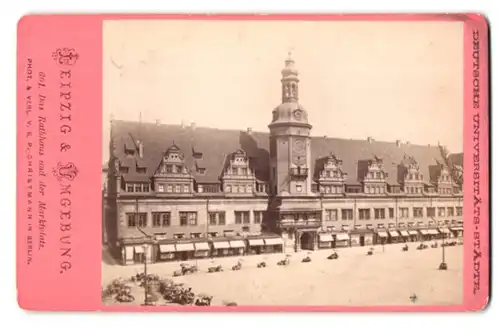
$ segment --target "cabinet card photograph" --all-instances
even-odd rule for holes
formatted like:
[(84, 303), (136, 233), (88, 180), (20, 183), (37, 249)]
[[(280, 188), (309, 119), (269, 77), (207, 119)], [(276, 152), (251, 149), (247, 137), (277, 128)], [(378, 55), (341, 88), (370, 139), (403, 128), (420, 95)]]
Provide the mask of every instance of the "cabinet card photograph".
[[(82, 307), (112, 311), (454, 311), (482, 310), (488, 302), (488, 128), (487, 25), (481, 15), (269, 15), (91, 16), (71, 19), (89, 20), (92, 27), (85, 31), (77, 24), (70, 25), (66, 34), (77, 33), (76, 44), (55, 52), (59, 65), (50, 77), (55, 96), (53, 127), (46, 126), (48, 140), (53, 133), (54, 162), (45, 167), (55, 199), (46, 199), (48, 209), (60, 211), (79, 203), (67, 225), (73, 230), (72, 243), (64, 243), (65, 227), (58, 226), (45, 237), (58, 241), (53, 251), (59, 276), (84, 274), (86, 259), (89, 278), (81, 281), (96, 294)], [(43, 83), (38, 71), (33, 73), (33, 87), (40, 93)], [(88, 203), (77, 191), (98, 180), (88, 195)], [(40, 94), (33, 94), (33, 111), (51, 111), (40, 107)], [(32, 16), (24, 25), (40, 26), (44, 19)], [(66, 84), (74, 95), (73, 104), (63, 103), (72, 97), (64, 96)], [(84, 97), (98, 98), (85, 108)], [(33, 261), (49, 260), (33, 253)], [(63, 116), (77, 113), (68, 123)], [(65, 193), (72, 204), (64, 205)], [(33, 70), (41, 69), (33, 59)]]

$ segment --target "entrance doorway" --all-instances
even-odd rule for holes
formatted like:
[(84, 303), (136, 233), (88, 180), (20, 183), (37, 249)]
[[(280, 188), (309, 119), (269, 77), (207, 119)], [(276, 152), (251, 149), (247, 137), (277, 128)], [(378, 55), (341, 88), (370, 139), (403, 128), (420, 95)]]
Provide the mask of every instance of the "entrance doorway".
[(301, 235), (300, 240), (300, 246), (301, 250), (314, 250), (314, 238), (313, 233), (307, 232), (305, 232)]
[(365, 246), (365, 237), (366, 236), (362, 235), (360, 237), (360, 246)]

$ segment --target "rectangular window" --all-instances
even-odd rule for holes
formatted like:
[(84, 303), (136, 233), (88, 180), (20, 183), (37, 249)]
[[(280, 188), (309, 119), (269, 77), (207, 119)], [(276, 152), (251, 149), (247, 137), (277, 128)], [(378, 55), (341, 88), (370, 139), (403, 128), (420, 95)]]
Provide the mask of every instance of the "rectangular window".
[(399, 208), (400, 216), (400, 218), (408, 218), (409, 211), (408, 208)]
[(183, 192), (185, 193), (189, 193), (189, 186), (187, 185), (183, 185)]
[(175, 193), (180, 193), (181, 189), (180, 185), (175, 185)]
[(427, 210), (427, 217), (435, 217), (435, 208), (433, 207), (428, 207)]
[(370, 218), (370, 209), (360, 209), (358, 210), (359, 212), (359, 219), (362, 220), (369, 220)]
[(147, 213), (138, 213), (138, 219), (137, 223), (138, 227), (147, 227)]
[(164, 192), (165, 190), (164, 189), (164, 185), (162, 184), (157, 184), (158, 190), (158, 192)]
[(462, 216), (462, 207), (456, 207), (456, 216)]
[(182, 173), (183, 171), (183, 166), (181, 165), (176, 165), (176, 172), (178, 173)]
[(171, 165), (166, 165), (166, 172), (168, 173), (172, 173), (173, 171), (173, 166)]
[(325, 211), (325, 220), (328, 221), (337, 221), (338, 219), (338, 215), (337, 217), (338, 212), (337, 209), (329, 209)]
[(351, 209), (343, 209), (341, 210), (342, 220), (353, 220), (353, 210)]
[(197, 213), (195, 212), (179, 212), (180, 221), (180, 225), (182, 226), (186, 226), (189, 225), (193, 226), (197, 225)]
[(413, 208), (413, 217), (415, 218), (419, 218), (423, 217), (423, 208), (417, 207), (415, 208)]
[(447, 210), (447, 216), (454, 216), (454, 207), (448, 207)]
[(170, 184), (168, 184), (167, 187), (167, 193), (171, 193), (173, 190), (173, 186)]
[(443, 207), (439, 207), (438, 210), (438, 216), (440, 217), (444, 217), (445, 215), (445, 208)]
[(226, 224), (225, 213), (226, 212), (219, 212), (218, 215), (218, 225), (224, 225)]
[(170, 212), (154, 212), (152, 213), (153, 223), (153, 227), (166, 227), (170, 226), (171, 222), (170, 216)]
[(375, 209), (375, 219), (385, 219), (385, 209), (383, 208), (379, 208)]
[(248, 173), (248, 172), (247, 168), (243, 168), (241, 169), (242, 175), (247, 175)]
[(233, 175), (237, 175), (238, 173), (238, 168), (232, 168), (232, 173)]
[(127, 184), (127, 192), (134, 192), (134, 184)]
[(248, 211), (235, 211), (235, 223), (238, 224), (249, 224), (250, 222), (250, 212)]
[(394, 218), (394, 208), (389, 208), (389, 218)]
[(136, 224), (135, 213), (126, 213), (127, 221), (127, 226), (130, 227), (136, 227)]
[(143, 184), (142, 187), (142, 191), (145, 192), (149, 192), (150, 190), (149, 184)]
[(210, 212), (209, 215), (209, 224), (212, 225), (216, 225), (217, 223), (217, 213), (215, 212)]
[(254, 224), (261, 224), (263, 219), (264, 212), (262, 211), (254, 211)]
[(141, 184), (135, 184), (134, 187), (134, 192), (140, 193), (142, 190)]

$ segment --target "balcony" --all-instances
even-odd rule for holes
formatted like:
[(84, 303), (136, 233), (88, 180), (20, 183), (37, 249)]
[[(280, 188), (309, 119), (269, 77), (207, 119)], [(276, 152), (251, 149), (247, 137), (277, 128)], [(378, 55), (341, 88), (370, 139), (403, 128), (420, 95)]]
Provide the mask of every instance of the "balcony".
[(290, 176), (295, 177), (303, 178), (307, 178), (308, 177), (309, 169), (307, 168), (295, 167), (297, 168), (290, 168), (290, 173), (289, 171)]

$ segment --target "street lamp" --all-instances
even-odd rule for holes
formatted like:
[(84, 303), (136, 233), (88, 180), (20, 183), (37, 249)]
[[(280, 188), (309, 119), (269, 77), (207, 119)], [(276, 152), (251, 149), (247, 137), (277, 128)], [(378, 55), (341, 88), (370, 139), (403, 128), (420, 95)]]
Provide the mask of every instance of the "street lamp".
[[(148, 306), (152, 304), (148, 301), (148, 290), (149, 286), (148, 282), (147, 263), (147, 257), (148, 245), (146, 242), (142, 245), (143, 249), (143, 253), (144, 269), (144, 295), (145, 297), (143, 306)], [(145, 232), (138, 226), (137, 225), (137, 229), (154, 243), (156, 243), (156, 240), (154, 236), (150, 236)]]
[[(440, 233), (442, 234), (442, 261), (438, 267), (439, 270), (447, 270), (447, 264), (445, 260), (445, 235), (444, 233)], [(432, 214), (429, 218), (431, 218), (437, 227), (438, 224), (435, 218), (434, 218)], [(431, 209), (432, 207), (432, 197), (431, 199)]]

